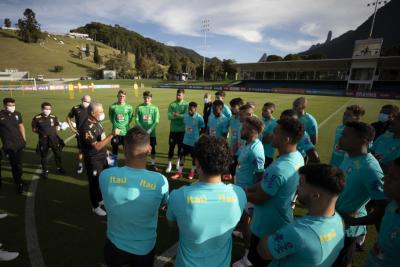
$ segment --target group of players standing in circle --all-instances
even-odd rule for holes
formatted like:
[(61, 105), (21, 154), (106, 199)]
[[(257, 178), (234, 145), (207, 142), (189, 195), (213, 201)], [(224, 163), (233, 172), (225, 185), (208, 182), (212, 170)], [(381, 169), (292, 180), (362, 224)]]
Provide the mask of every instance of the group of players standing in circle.
[[(185, 90), (178, 89), (175, 100), (169, 105), (167, 113), (170, 125), (167, 173), (172, 173), (174, 150), (178, 146), (177, 171), (169, 177), (173, 180), (182, 179), (185, 159), (190, 154), (193, 164), (186, 178), (193, 179), (197, 173), (199, 181), (189, 186), (183, 186), (169, 193), (168, 179), (160, 173), (156, 163), (156, 129), (160, 119), (159, 108), (152, 104), (152, 94), (148, 91), (143, 92), (143, 103), (134, 109), (126, 101), (126, 92), (118, 91), (117, 102), (109, 107), (109, 117), (112, 124), (112, 133), (106, 136), (101, 123), (106, 117), (101, 103), (91, 101), (90, 96), (84, 96), (80, 105), (73, 107), (67, 117), (67, 124), (76, 135), (79, 151), (77, 172), (82, 173), (85, 167), (88, 178), (92, 208), (97, 215), (107, 216), (107, 241), (104, 251), (107, 266), (153, 266), (159, 208), (167, 209), (166, 216), (169, 222), (179, 227), (179, 244), (175, 266), (230, 266), (233, 235), (243, 239), (246, 248), (243, 257), (232, 266), (351, 266), (356, 246), (366, 234), (366, 225), (375, 224), (380, 231), (376, 245), (369, 255), (366, 266), (395, 266), (398, 261), (396, 253), (400, 248), (400, 116), (396, 105), (382, 106), (378, 122), (371, 125), (360, 121), (366, 110), (358, 105), (348, 106), (343, 115), (343, 124), (337, 127), (331, 164), (321, 164), (315, 147), (318, 141), (318, 125), (314, 117), (306, 112), (307, 100), (302, 96), (293, 101), (293, 108), (283, 111), (278, 120), (274, 118), (275, 104), (269, 101), (262, 106), (262, 119), (255, 116), (255, 102), (245, 102), (240, 98), (231, 99), (229, 108), (224, 102), (226, 93), (218, 90), (212, 103), (210, 94), (205, 94), (203, 116), (197, 112), (198, 103), (184, 101)], [(12, 172), (19, 192), (23, 192), (21, 153), (26, 141), (21, 114), (15, 111), (15, 99), (7, 98), (3, 101), (5, 109), (0, 112), (0, 133), (5, 153), (11, 162)], [(53, 150), (58, 172), (63, 173), (60, 152), (64, 144), (57, 134), (57, 127), (63, 127), (51, 112), (51, 104), (46, 102), (42, 104), (42, 112), (32, 119), (32, 130), (39, 135), (38, 151), (41, 155), (42, 177), (48, 178), (47, 157), (49, 149)], [(298, 203), (309, 212), (295, 221), (293, 210)], [(124, 167), (118, 167), (118, 145), (123, 146), (126, 159)], [(151, 167), (147, 170), (147, 155), (151, 156)], [(106, 147), (110, 142), (113, 148), (110, 154)], [(134, 119), (136, 126), (129, 128)]]

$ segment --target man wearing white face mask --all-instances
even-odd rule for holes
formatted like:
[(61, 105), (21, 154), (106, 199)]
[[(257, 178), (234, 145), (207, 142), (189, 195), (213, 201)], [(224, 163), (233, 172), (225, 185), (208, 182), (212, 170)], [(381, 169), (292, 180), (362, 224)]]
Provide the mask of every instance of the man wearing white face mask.
[(94, 102), (92, 102), (88, 108), (88, 119), (83, 124), (79, 134), (82, 139), (82, 149), (84, 156), (85, 166), (89, 183), (90, 197), (93, 212), (100, 216), (105, 216), (106, 213), (100, 206), (102, 202), (102, 197), (99, 186), (99, 176), (103, 169), (108, 168), (107, 159), (107, 152), (106, 145), (111, 142), (112, 138), (119, 135), (120, 131), (117, 127), (114, 129), (112, 134), (106, 135), (100, 122), (104, 120), (105, 116), (102, 104)]
[(39, 140), (37, 150), (41, 157), (42, 173), (41, 177), (44, 179), (48, 179), (48, 169), (47, 165), (48, 161), (47, 158), (49, 149), (52, 150), (57, 168), (58, 173), (63, 174), (66, 172), (62, 167), (61, 160), (61, 151), (64, 144), (61, 138), (58, 136), (57, 131), (59, 129), (60, 125), (58, 118), (54, 115), (50, 113), (52, 108), (51, 104), (47, 102), (44, 102), (41, 104), (42, 112), (34, 117), (31, 124), (33, 132), (38, 134)]
[(397, 106), (393, 105), (383, 105), (378, 116), (378, 121), (370, 125), (375, 129), (375, 136), (374, 141), (381, 135), (385, 133), (388, 130), (390, 125), (394, 118), (399, 112), (399, 108)]
[[(78, 156), (78, 164), (77, 173), (80, 174), (83, 172), (83, 164), (82, 141), (80, 135), (79, 137), (79, 132), (82, 127), (83, 123), (87, 120), (88, 116), (87, 109), (90, 104), (91, 100), (91, 98), (89, 95), (85, 95), (82, 97), (82, 101), (80, 105), (77, 105), (72, 108), (68, 115), (66, 119), (72, 132), (76, 133), (77, 145), (79, 151)], [(74, 127), (73, 122), (72, 124), (72, 119), (76, 120), (75, 121), (76, 126)]]
[[(25, 129), (23, 123), (21, 114), (17, 111), (15, 111), (15, 100), (11, 98), (4, 98), (3, 100), (4, 110), (0, 110), (0, 137), (2, 141), (3, 146), (3, 150), (8, 157), (11, 167), (13, 179), (17, 186), (18, 192), (20, 194), (24, 192), (25, 188), (25, 184), (22, 179), (22, 153), (26, 143)], [(0, 186), (1, 184), (1, 174), (0, 176)]]

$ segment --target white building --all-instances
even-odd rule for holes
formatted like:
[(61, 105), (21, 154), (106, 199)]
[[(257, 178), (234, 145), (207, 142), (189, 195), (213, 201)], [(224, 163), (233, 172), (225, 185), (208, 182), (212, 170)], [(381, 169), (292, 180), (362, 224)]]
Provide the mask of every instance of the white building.
[(91, 40), (91, 37), (90, 39), (88, 34), (81, 33), (77, 33), (71, 32), (73, 33), (67, 33), (66, 36), (72, 38), (76, 39), (80, 39)]

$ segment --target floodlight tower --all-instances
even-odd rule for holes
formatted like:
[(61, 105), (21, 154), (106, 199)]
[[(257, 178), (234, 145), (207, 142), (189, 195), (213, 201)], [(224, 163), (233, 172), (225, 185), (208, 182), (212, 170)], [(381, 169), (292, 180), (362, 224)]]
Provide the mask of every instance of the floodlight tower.
[(210, 20), (208, 19), (203, 19), (201, 22), (201, 32), (204, 33), (204, 44), (203, 61), (203, 67), (202, 71), (203, 77), (203, 82), (205, 79), (205, 52), (207, 45), (206, 46), (207, 32), (211, 31), (210, 30)]
[(384, 6), (384, 5), (390, 1), (390, 0), (381, 1), (377, 0), (374, 2), (369, 3), (367, 4), (368, 8), (370, 6), (375, 6), (374, 11), (373, 19), (372, 22), (370, 31), (369, 36), (369, 38), (372, 38), (372, 36), (375, 20), (378, 7), (378, 5)]

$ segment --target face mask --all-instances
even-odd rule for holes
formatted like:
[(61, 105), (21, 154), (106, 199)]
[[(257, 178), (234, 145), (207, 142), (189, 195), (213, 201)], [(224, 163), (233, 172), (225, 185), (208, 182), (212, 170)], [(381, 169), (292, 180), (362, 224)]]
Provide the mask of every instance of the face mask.
[(7, 111), (9, 111), (10, 113), (14, 113), (15, 109), (15, 106), (8, 106), (6, 107)]
[(205, 104), (209, 103), (209, 99), (208, 98), (204, 98), (204, 102)]
[(378, 119), (379, 121), (385, 123), (383, 122), (387, 122), (389, 119), (389, 115), (384, 113), (380, 113)]
[(51, 111), (52, 110), (46, 109), (44, 109), (43, 112), (44, 115), (46, 116), (50, 115)]
[(105, 114), (103, 113), (101, 113), (97, 118), (98, 121), (103, 121), (105, 118)]
[(91, 104), (88, 102), (82, 102), (82, 106), (85, 108), (86, 108)]

